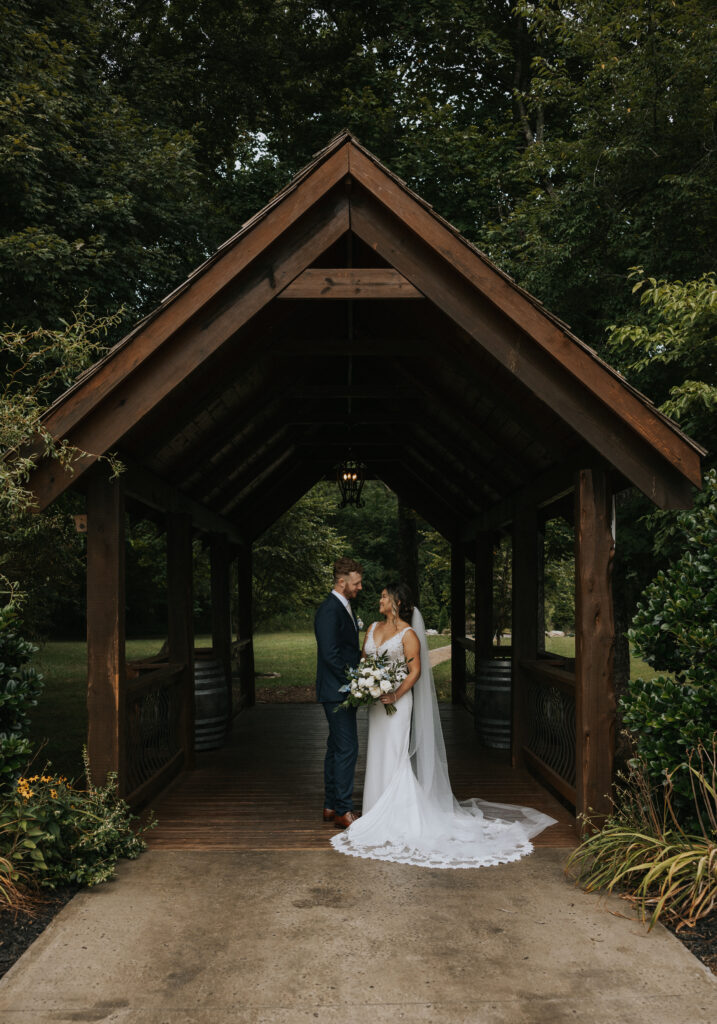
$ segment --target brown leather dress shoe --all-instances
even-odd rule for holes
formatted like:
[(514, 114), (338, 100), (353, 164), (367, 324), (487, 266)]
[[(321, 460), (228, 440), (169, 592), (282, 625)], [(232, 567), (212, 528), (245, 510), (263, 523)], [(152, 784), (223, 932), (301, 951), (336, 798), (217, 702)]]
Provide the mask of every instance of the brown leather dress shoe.
[(349, 811), (340, 816), (335, 816), (334, 821), (334, 826), (340, 828), (346, 828), (359, 818), (358, 817), (360, 816), (351, 811)]
[(323, 813), (323, 822), (329, 822), (334, 821), (336, 816), (336, 812), (332, 809), (328, 808), (324, 808)]

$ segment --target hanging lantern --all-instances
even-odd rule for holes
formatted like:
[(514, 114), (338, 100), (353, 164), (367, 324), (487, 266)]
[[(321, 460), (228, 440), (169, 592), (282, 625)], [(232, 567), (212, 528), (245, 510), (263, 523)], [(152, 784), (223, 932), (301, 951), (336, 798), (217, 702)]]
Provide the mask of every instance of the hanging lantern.
[(362, 507), (361, 494), (365, 480), (366, 467), (363, 463), (351, 458), (347, 458), (337, 467), (337, 482), (341, 495), (341, 508), (352, 505), (358, 508)]

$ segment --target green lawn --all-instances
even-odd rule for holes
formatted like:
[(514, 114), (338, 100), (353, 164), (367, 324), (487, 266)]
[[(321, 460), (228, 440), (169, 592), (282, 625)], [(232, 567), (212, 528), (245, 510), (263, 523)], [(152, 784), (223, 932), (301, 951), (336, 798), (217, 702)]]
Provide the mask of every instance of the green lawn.
[[(31, 736), (34, 745), (44, 744), (37, 763), (38, 768), (48, 760), (52, 762), (56, 770), (75, 778), (81, 773), (81, 749), (86, 737), (87, 723), (86, 696), (86, 646), (84, 642), (65, 641), (45, 643), (33, 661), (44, 677), (44, 690), (33, 716)], [(260, 633), (254, 638), (256, 673), (279, 672), (278, 678), (257, 679), (257, 687), (296, 687), (313, 685), (315, 674), (315, 641), (312, 631), (297, 633)], [(151, 656), (158, 652), (163, 639), (128, 640), (126, 653), (130, 659)], [(447, 661), (437, 666), (434, 673), (439, 700), (450, 700), (451, 663)], [(567, 657), (574, 656), (574, 637), (548, 639), (547, 646), (549, 650)], [(631, 677), (652, 675), (652, 670), (645, 662), (632, 658)], [(428, 638), (430, 649), (450, 644), (449, 636), (432, 636)], [(196, 647), (209, 646), (211, 641), (208, 636), (197, 636)]]

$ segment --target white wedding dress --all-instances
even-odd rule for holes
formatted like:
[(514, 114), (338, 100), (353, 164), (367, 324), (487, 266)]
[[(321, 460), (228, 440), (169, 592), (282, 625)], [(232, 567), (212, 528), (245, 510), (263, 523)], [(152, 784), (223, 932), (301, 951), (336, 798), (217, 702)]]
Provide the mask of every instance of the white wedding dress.
[[(346, 855), (438, 868), (467, 868), (501, 864), (519, 859), (533, 850), (531, 839), (556, 820), (531, 808), (487, 802), (476, 798), (458, 803), (451, 792), (445, 750), (422, 616), (416, 608), (411, 623), (420, 643), (421, 673), (413, 688), (396, 702), (396, 713), (388, 715), (380, 702), (368, 708), (369, 730), (362, 816), (343, 832), (332, 837), (332, 846)], [(374, 641), (375, 622), (370, 628), (365, 644), (365, 654), (387, 653), (391, 663), (403, 656), (404, 629), (377, 648)]]

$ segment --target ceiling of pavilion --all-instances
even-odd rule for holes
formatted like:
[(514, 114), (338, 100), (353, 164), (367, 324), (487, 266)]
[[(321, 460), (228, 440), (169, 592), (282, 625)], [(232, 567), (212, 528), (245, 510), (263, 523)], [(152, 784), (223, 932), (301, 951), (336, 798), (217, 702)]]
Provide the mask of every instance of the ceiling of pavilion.
[[(123, 438), (118, 451), (254, 533), (320, 478), (333, 476), (334, 466), (350, 452), (368, 465), (368, 476), (382, 479), (435, 524), (451, 534), (480, 513), (581, 448), (583, 441), (487, 354), (475, 349), (456, 326), (426, 300), (302, 300), (275, 301), (257, 323), (250, 323), (233, 341), (234, 358), (220, 354), (221, 367), (208, 362), (175, 394)], [(382, 265), (371, 252), (354, 239), (351, 262), (362, 267)], [(343, 238), (320, 262), (329, 267), (345, 265), (346, 242)]]
[[(614, 468), (617, 483), (636, 482), (660, 504), (683, 502), (686, 482), (698, 483), (700, 449), (532, 298), (516, 286), (347, 135), (338, 138), (278, 196), (57, 402), (48, 415), (49, 427), (88, 452), (116, 451), (124, 460), (237, 528), (248, 539), (257, 535), (350, 452), (448, 537), (459, 537), (489, 511), (543, 479), (570, 481), (575, 468), (599, 461)], [(286, 298), (280, 293), (309, 266), (368, 268), (398, 266), (418, 290), (415, 298)], [(77, 484), (94, 457), (80, 463), (74, 478), (61, 481), (58, 467), (41, 465), (34, 484), (43, 507), (67, 486)], [(344, 153), (370, 164), (363, 183), (337, 168), (324, 185), (317, 179)], [(273, 220), (279, 224), (263, 249), (256, 238)], [(472, 300), (476, 316), (465, 318)]]

